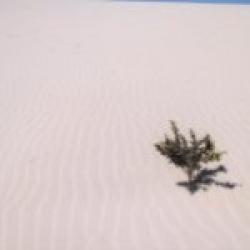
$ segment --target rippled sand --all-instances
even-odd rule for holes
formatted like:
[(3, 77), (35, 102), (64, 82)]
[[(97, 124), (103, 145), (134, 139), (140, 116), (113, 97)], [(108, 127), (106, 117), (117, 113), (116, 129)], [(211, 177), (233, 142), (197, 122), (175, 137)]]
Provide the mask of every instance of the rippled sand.
[[(133, 3), (117, 2), (89, 3), (85, 2), (33, 4), (27, 1), (11, 3), (0, 3), (0, 198), (0, 250), (199, 250), (248, 250), (250, 243), (250, 191), (249, 187), (250, 167), (249, 141), (250, 137), (250, 70), (250, 6)], [(162, 139), (169, 126), (168, 119), (176, 120), (186, 132), (190, 126), (201, 133), (209, 132), (215, 138), (219, 148), (228, 152), (222, 162), (230, 172), (221, 175), (217, 179), (243, 184), (231, 190), (212, 185), (207, 192), (200, 191), (191, 196), (183, 187), (177, 187), (176, 182), (185, 180), (186, 176), (172, 165), (154, 149), (153, 144)]]

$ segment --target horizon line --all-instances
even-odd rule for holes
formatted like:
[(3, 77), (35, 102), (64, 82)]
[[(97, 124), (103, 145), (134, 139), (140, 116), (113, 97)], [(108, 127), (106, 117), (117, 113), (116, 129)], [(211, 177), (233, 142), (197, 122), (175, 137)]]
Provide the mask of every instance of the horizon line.
[(112, 0), (110, 1), (123, 2), (147, 2), (154, 3), (161, 2), (174, 4), (175, 3), (179, 4), (182, 3), (186, 3), (190, 4), (191, 3), (208, 4), (213, 4), (238, 5), (250, 5), (250, 0)]

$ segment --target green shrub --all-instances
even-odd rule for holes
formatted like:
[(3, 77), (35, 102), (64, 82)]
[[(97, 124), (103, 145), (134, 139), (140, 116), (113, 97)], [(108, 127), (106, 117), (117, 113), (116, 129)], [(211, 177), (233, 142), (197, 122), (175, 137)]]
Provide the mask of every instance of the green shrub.
[(198, 139), (194, 131), (191, 128), (189, 132), (190, 136), (190, 140), (186, 139), (184, 135), (181, 134), (175, 122), (174, 121), (170, 121), (173, 134), (173, 138), (171, 138), (167, 135), (165, 135), (165, 140), (162, 142), (154, 144), (157, 149), (161, 154), (166, 156), (169, 160), (177, 166), (184, 170), (188, 177), (188, 181), (191, 183), (195, 176), (202, 168), (202, 163), (206, 163), (214, 161), (219, 161), (225, 152), (217, 152), (215, 148), (215, 144), (210, 135), (208, 134), (202, 138)]

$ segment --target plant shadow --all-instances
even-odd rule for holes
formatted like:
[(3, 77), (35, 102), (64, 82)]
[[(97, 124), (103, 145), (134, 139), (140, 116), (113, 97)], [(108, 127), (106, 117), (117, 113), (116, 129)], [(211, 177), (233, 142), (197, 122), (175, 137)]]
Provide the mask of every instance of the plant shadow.
[(220, 173), (227, 173), (227, 169), (224, 165), (219, 165), (219, 166), (213, 169), (209, 169), (205, 168), (200, 171), (192, 181), (184, 181), (175, 183), (177, 184), (177, 185), (185, 188), (192, 194), (193, 194), (200, 190), (207, 191), (209, 187), (213, 185), (222, 187), (228, 189), (233, 189), (240, 184), (229, 182), (222, 182), (215, 179), (216, 176)]

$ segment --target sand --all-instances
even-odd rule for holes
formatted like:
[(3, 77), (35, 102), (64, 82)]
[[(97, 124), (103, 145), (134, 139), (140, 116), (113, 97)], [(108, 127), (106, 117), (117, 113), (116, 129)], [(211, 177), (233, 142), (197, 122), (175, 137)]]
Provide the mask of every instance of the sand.
[[(250, 6), (111, 2), (84, 2), (76, 1), (46, 2), (16, 1), (0, 3), (0, 212), (0, 250), (7, 250), (208, 250), (248, 250), (250, 243), (250, 190), (249, 186), (250, 94)], [(186, 177), (180, 170), (175, 168), (154, 149), (153, 144), (163, 139), (169, 128), (169, 119), (175, 120), (186, 133), (191, 126), (201, 135), (208, 132), (215, 138), (219, 149), (228, 151), (221, 163), (227, 167), (229, 173), (218, 175), (218, 179), (242, 184), (232, 190), (212, 185), (207, 192), (200, 191), (192, 195), (184, 188), (176, 185), (177, 181), (184, 181)]]

